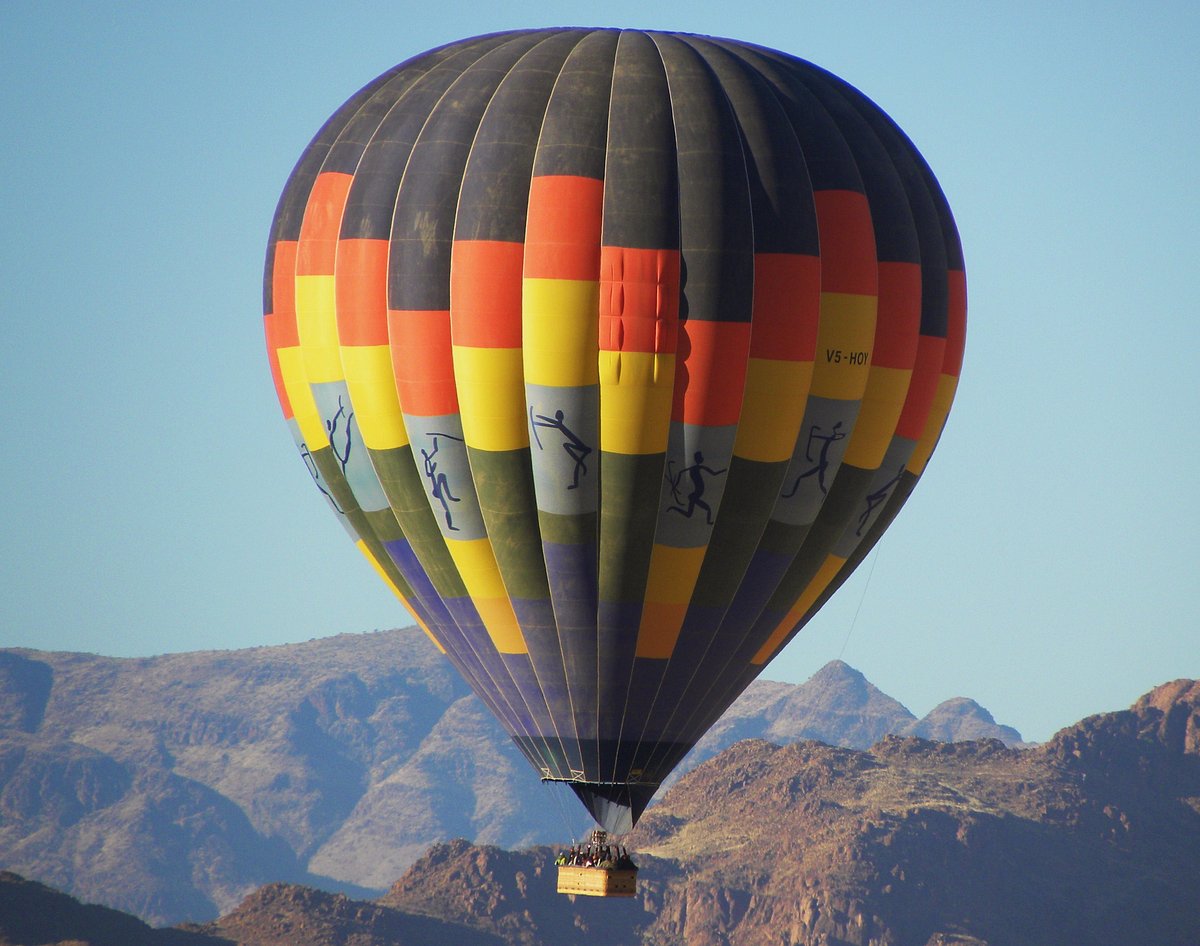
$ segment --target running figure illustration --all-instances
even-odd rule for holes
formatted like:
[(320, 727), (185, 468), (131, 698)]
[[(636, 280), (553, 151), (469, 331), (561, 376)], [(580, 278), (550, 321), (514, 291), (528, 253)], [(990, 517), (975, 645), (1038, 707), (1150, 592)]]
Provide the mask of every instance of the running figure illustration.
[[(845, 439), (847, 435), (839, 430), (842, 425), (842, 421), (836, 421), (828, 434), (819, 434), (821, 427), (815, 424), (811, 427), (807, 444), (805, 458), (810, 462), (815, 463), (813, 467), (798, 475), (790, 490), (782, 494), (782, 498), (790, 498), (796, 494), (801, 480), (816, 474), (821, 494), (827, 494), (827, 486), (825, 480), (825, 474), (829, 465), (829, 450), (835, 442)], [(816, 461), (811, 454), (814, 440), (822, 441)]]
[(443, 508), (447, 527), (452, 531), (460, 531), (458, 527), (454, 526), (448, 501), (459, 503), (460, 498), (455, 496), (450, 492), (446, 472), (438, 470), (438, 463), (433, 459), (440, 449), (438, 437), (447, 437), (456, 440), (460, 439), (449, 435), (436, 433), (426, 435), (432, 437), (432, 451), (420, 450), (424, 460), (424, 473), (430, 483), (431, 495), (434, 499), (439, 500)]
[(564, 422), (564, 412), (560, 409), (555, 411), (553, 417), (541, 414), (534, 415), (532, 405), (529, 409), (531, 426), (539, 450), (545, 450), (537, 429), (557, 430), (564, 438), (562, 445), (563, 449), (574, 462), (573, 479), (567, 490), (578, 489), (580, 476), (587, 474), (586, 460), (593, 449), (585, 443)]
[(299, 449), (301, 455), (307, 469), (321, 493), (326, 496), (338, 514), (344, 514), (344, 511), (333, 496), (325, 487), (314, 457), (305, 442), (301, 442)]
[(901, 478), (905, 469), (905, 464), (901, 464), (896, 474), (877, 490), (870, 493), (866, 496), (866, 508), (859, 518), (855, 536), (861, 536), (873, 510), (888, 499), (892, 488)]
[[(341, 467), (343, 474), (345, 473), (352, 449), (352, 431), (351, 422), (354, 416), (353, 411), (347, 412), (342, 396), (338, 396), (338, 410), (325, 424), (330, 446)], [(338, 432), (339, 419), (345, 419), (345, 429), (342, 438), (342, 450), (335, 441), (335, 436)]]
[[(701, 451), (696, 451), (694, 455), (694, 463), (675, 472), (674, 461), (668, 461), (668, 480), (674, 500), (678, 505), (669, 506), (667, 511), (676, 511), (687, 518), (691, 518), (698, 507), (705, 511), (707, 524), (713, 525), (712, 508), (701, 499), (706, 489), (703, 473), (715, 476), (725, 474), (726, 469), (716, 470), (704, 465), (704, 457)], [(692, 490), (684, 501), (680, 496), (680, 483), (686, 474), (692, 483)], [(686, 500), (687, 506), (682, 505)]]

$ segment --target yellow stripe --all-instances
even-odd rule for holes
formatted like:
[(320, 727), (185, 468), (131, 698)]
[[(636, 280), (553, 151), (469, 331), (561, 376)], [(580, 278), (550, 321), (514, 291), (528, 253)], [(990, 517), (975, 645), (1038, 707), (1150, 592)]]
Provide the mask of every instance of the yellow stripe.
[(522, 349), (453, 346), (454, 372), (465, 441), (470, 447), (491, 451), (507, 451), (528, 447), (528, 419), (525, 412), (525, 400)]
[(523, 283), (523, 338), (525, 379), (532, 384), (555, 386), (581, 386), (597, 384), (599, 282), (558, 279), (524, 278)]
[(859, 413), (843, 461), (859, 469), (872, 470), (878, 468), (895, 433), (897, 423), (903, 408), (912, 374), (912, 370), (874, 366), (871, 370)]
[(441, 653), (445, 654), (445, 649), (426, 625), (367, 546), (363, 540), (356, 540), (356, 546), (359, 550), (368, 560), (377, 573), (388, 586), (409, 612), (418, 626), (422, 629)]
[(799, 431), (813, 375), (813, 363), (752, 358), (748, 362), (744, 399), (738, 424), (734, 452), (738, 457), (761, 462), (778, 462), (790, 459)]
[(472, 595), (472, 603), (478, 611), (491, 640), (500, 654), (526, 654), (528, 651), (511, 605), (509, 598), (487, 599), (478, 598)]
[(669, 430), (674, 379), (674, 355), (633, 352), (599, 351), (601, 450), (608, 452), (627, 454), (652, 454), (665, 452)]
[(653, 546), (647, 582), (646, 600), (640, 623), (636, 648), (636, 656), (662, 659), (671, 656), (706, 552), (706, 547), (678, 548), (657, 544)]
[(647, 578), (646, 599), (659, 602), (686, 603), (691, 598), (707, 547), (681, 548), (654, 544)]
[(309, 383), (314, 384), (342, 380), (343, 374), (337, 333), (334, 279), (333, 275), (306, 275), (295, 277), (295, 300), (297, 327)]
[(751, 660), (752, 664), (761, 665), (769, 661), (786, 638), (815, 602), (819, 596), (833, 579), (844, 564), (846, 559), (833, 555), (829, 555), (798, 601), (789, 610), (786, 616)]
[(943, 374), (939, 380), (931, 410), (921, 437), (910, 459), (907, 467), (908, 471), (919, 476), (923, 471), (939, 439), (954, 398), (958, 381), (955, 376)]
[(355, 413), (355, 417), (365, 445), (372, 450), (385, 450), (404, 446), (409, 443), (396, 390), (389, 345), (372, 346), (347, 346), (340, 349), (348, 389)]
[(291, 347), (277, 349), (281, 373), (285, 388), (303, 440), (314, 450), (328, 445), (328, 435), (309, 386), (302, 353), (299, 348)]
[(489, 539), (483, 539), (463, 541), (447, 541), (446, 545), (454, 561), (469, 596), (479, 612), (488, 633), (499, 652), (509, 654), (524, 654), (528, 651), (509, 599)]
[(497, 566), (489, 538), (457, 541), (451, 539), (446, 543), (457, 568), (472, 597), (489, 598), (507, 597), (507, 593)]
[(843, 400), (859, 400), (866, 386), (874, 337), (878, 301), (876, 296), (822, 292), (820, 299), (820, 325), (817, 344), (812, 392), (813, 396)]

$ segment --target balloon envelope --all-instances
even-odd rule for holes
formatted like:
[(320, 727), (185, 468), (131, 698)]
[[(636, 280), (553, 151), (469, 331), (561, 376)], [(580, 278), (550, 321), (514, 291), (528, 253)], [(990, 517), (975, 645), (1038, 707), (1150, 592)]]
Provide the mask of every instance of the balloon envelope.
[(618, 832), (631, 827), (669, 771), (867, 554), (910, 493), (939, 437), (953, 398), (965, 339), (965, 275), (954, 221), (932, 173), (905, 135), (863, 94), (820, 68), (778, 52), (722, 39), (629, 30), (560, 29), (509, 32), (463, 40), (413, 58), (368, 84), (335, 113), (306, 149), (284, 189), (270, 234), (264, 290), (266, 338), (278, 396), (304, 464), (359, 548), (500, 721), (543, 778), (568, 782), (601, 825)]

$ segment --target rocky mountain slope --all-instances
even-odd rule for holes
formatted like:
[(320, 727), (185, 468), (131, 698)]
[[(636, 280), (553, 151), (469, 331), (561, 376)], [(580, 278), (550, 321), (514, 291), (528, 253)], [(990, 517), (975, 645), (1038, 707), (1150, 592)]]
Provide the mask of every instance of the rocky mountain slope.
[(1128, 711), (1092, 717), (1059, 733), (1044, 746), (1016, 752), (996, 740), (951, 744), (888, 735), (866, 752), (802, 741), (782, 747), (758, 739), (741, 742), (682, 778), (629, 837), (642, 863), (640, 897), (633, 902), (570, 902), (553, 894), (549, 851), (503, 852), (458, 842), (433, 848), (378, 904), (431, 915), (490, 934), (505, 944), (674, 943), (695, 946), (751, 946), (764, 943), (839, 946), (1126, 946), (1131, 943), (1190, 946), (1200, 943), (1200, 910), (1196, 909), (1195, 878), (1200, 875), (1200, 681), (1176, 681), (1147, 695)]
[(232, 941), (195, 931), (154, 929), (132, 916), (106, 907), (82, 903), (66, 894), (6, 871), (0, 871), (0, 946), (135, 946), (233, 946)]
[(740, 740), (756, 737), (782, 745), (801, 740), (815, 740), (831, 745), (860, 749), (868, 748), (885, 735), (912, 735), (947, 742), (993, 738), (1013, 748), (1025, 745), (1016, 729), (997, 724), (989, 712), (970, 698), (956, 697), (945, 701), (920, 720), (896, 700), (876, 688), (861, 673), (838, 659), (829, 663), (802, 685), (760, 680), (753, 684), (723, 715), (679, 766), (671, 781)]
[[(1126, 711), (1095, 716), (1061, 731), (1046, 745), (1015, 751), (995, 740), (951, 744), (888, 735), (864, 752), (805, 741), (782, 747), (760, 739), (743, 740), (680, 779), (628, 838), (640, 862), (639, 897), (623, 902), (556, 896), (550, 848), (513, 852), (460, 840), (433, 846), (382, 898), (368, 902), (289, 885), (265, 886), (216, 923), (157, 933), (191, 937), (184, 946), (372, 946), (425, 944), (679, 946), (1063, 946), (1193, 946), (1200, 941), (1200, 913), (1195, 906), (1195, 878), (1200, 875), (1200, 681), (1180, 680), (1156, 689)], [(0, 908), (0, 944), (14, 941)]]
[[(563, 838), (563, 819), (501, 729), (419, 631), (404, 629), (276, 647), (128, 659), (23, 650), (0, 651), (0, 866), (89, 900), (125, 910), (155, 924), (207, 919), (232, 909), (251, 889), (273, 881), (301, 883), (365, 897), (382, 891), (435, 842), (457, 837), (512, 848)], [(862, 748), (884, 734), (933, 725), (950, 737), (988, 715), (969, 700), (944, 705), (921, 721), (846, 665), (835, 661), (802, 686), (760, 680), (747, 691), (686, 761), (682, 772), (747, 735), (785, 743), (802, 737)], [(1016, 742), (1015, 731), (989, 723), (983, 733)]]

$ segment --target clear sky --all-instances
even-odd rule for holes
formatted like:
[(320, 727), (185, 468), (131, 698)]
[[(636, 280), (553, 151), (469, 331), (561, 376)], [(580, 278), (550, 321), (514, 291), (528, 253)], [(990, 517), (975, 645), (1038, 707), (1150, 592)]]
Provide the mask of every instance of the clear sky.
[(1037, 741), (1086, 714), (1124, 707), (1156, 683), (1199, 675), (1200, 384), (1194, 367), (1200, 344), (1200, 193), (1194, 168), (1200, 149), (1200, 7), (1193, 3), (924, 3), (634, 2), (527, 4), (378, 2), (0, 3), (0, 374), (3, 510), (0, 514), (0, 644), (126, 656), (273, 644), (402, 625), (408, 617), (345, 538), (295, 454), (270, 385), (261, 327), (262, 252), (276, 198), (301, 149), (338, 104), (386, 68), (432, 46), (479, 33), (524, 26), (587, 25), (675, 29), (760, 42), (812, 60), (860, 87), (900, 123), (933, 166), (956, 214), (966, 254), (970, 303), (967, 351), (958, 399), (938, 451), (908, 506), (862, 569), (764, 675), (797, 683), (839, 656), (920, 715), (947, 697), (969, 695)]

